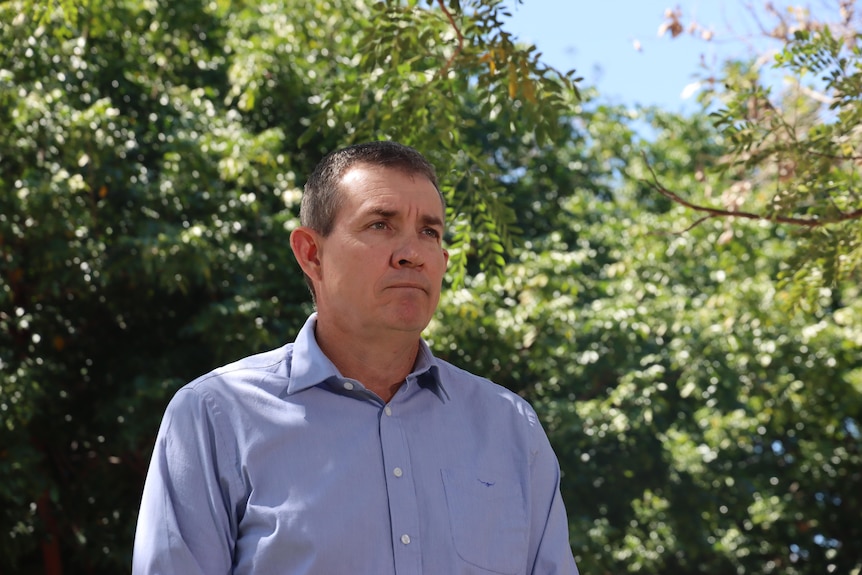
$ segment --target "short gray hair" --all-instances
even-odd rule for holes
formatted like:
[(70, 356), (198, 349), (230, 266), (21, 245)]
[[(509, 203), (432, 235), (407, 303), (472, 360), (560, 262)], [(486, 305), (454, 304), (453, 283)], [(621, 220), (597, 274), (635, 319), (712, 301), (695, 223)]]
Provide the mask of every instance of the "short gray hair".
[(316, 167), (306, 183), (300, 209), (300, 220), (302, 225), (314, 230), (325, 237), (332, 231), (337, 213), (343, 202), (340, 187), (342, 178), (349, 169), (360, 164), (385, 167), (400, 170), (410, 175), (420, 175), (426, 177), (438, 191), (445, 212), (445, 200), (439, 188), (435, 168), (414, 148), (391, 141), (376, 141), (352, 145), (327, 154)]

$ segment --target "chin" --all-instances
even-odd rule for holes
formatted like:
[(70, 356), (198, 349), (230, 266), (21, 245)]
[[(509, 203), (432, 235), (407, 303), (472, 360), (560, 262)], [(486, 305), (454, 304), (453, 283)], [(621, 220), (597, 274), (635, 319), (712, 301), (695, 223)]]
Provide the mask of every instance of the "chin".
[(399, 315), (391, 319), (388, 323), (394, 328), (406, 332), (414, 332), (421, 333), (427, 326), (430, 322), (430, 317), (424, 314), (412, 314), (408, 315)]

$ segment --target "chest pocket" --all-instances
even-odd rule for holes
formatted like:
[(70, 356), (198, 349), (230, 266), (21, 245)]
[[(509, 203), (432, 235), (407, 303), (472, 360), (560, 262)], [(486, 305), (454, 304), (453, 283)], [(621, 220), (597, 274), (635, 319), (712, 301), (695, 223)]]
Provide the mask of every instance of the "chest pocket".
[(527, 562), (528, 534), (524, 497), (520, 484), (512, 479), (468, 469), (443, 469), (442, 474), (454, 546), (461, 559), (473, 565), (492, 572), (510, 575), (525, 571)]

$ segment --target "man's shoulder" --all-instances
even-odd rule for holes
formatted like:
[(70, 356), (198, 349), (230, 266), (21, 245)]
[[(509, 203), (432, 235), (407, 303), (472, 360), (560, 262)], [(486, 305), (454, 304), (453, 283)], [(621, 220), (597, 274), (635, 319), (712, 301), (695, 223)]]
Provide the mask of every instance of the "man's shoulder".
[(286, 376), (289, 371), (289, 364), (292, 353), (293, 343), (289, 343), (278, 348), (247, 356), (216, 368), (198, 377), (181, 388), (205, 394), (214, 391), (224, 392), (233, 388), (251, 385), (258, 386), (268, 382), (272, 383), (284, 379), (280, 376)]
[(492, 408), (498, 403), (509, 406), (514, 409), (516, 413), (527, 416), (531, 420), (535, 418), (535, 412), (527, 400), (509, 389), (487, 378), (473, 373), (439, 358), (435, 358), (435, 363), (439, 371), (440, 380), (447, 393), (461, 400), (482, 405), (488, 405)]

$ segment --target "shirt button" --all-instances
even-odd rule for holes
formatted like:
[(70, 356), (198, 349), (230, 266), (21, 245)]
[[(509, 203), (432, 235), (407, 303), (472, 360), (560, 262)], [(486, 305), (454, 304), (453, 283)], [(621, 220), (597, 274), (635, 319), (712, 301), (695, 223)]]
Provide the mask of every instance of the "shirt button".
[(399, 467), (395, 467), (393, 471), (393, 473), (395, 476), (396, 477), (401, 477), (403, 474), (403, 472), (401, 468)]
[(353, 383), (349, 382), (345, 382), (343, 386), (345, 388), (343, 389), (349, 390), (347, 391), (353, 390), (354, 387)]
[(391, 416), (392, 415), (392, 411), (391, 407), (387, 406), (384, 408), (384, 412), (387, 416)]
[(401, 542), (405, 545), (409, 544), (411, 540), (409, 536), (410, 535), (404, 534), (401, 537)]

